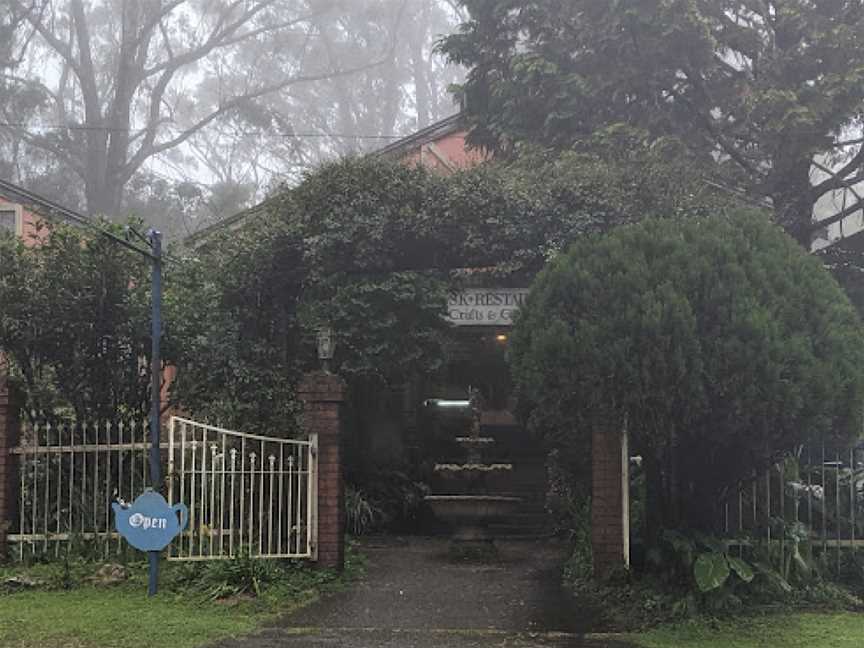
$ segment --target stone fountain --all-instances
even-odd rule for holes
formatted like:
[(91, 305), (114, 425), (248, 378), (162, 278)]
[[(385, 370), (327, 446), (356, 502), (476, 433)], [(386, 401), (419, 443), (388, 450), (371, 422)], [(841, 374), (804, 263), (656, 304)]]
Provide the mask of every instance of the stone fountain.
[(497, 494), (512, 472), (512, 463), (484, 463), (482, 459), (484, 454), (495, 442), (494, 438), (481, 436), (482, 401), (479, 390), (469, 388), (469, 405), (471, 416), (471, 422), (468, 436), (456, 437), (455, 441), (466, 452), (465, 463), (437, 463), (434, 469), (445, 493), (430, 495), (425, 498), (438, 518), (450, 524), (453, 530), (452, 537), (454, 545), (490, 545), (494, 541), (489, 529), (490, 523), (500, 520), (513, 513), (522, 498)]

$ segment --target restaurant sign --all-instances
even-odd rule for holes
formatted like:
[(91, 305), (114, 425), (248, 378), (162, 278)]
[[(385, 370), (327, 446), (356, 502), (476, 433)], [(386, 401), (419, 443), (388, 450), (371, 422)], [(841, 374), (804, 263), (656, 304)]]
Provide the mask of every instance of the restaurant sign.
[(471, 288), (449, 294), (448, 300), (446, 320), (457, 326), (512, 326), (514, 314), (524, 302), (528, 294), (528, 288)]

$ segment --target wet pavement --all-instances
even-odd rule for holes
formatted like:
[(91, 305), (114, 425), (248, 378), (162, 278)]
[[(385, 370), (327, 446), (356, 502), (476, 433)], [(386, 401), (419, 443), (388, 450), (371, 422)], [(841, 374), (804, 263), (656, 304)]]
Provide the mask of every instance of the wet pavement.
[(455, 562), (449, 558), (445, 539), (417, 538), (403, 539), (387, 538), (366, 541), (361, 549), (368, 559), (365, 576), (349, 588), (284, 618), (254, 636), (218, 643), (219, 648), (275, 648), (279, 647), (340, 648), (431, 648), (435, 647), (474, 648), (501, 647), (524, 648), (545, 647), (630, 648), (614, 635), (585, 634), (592, 629), (593, 615), (568, 598), (560, 586), (561, 567), (566, 557), (566, 545), (551, 540), (499, 541), (498, 559), (485, 563)]

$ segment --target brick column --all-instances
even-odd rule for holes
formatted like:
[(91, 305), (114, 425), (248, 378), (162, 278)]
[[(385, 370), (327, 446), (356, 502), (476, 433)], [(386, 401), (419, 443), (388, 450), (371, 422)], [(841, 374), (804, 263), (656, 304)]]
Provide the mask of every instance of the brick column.
[(9, 452), (18, 444), (20, 425), (20, 410), (22, 399), (19, 391), (12, 385), (8, 383), (5, 377), (0, 376), (0, 562), (7, 554), (7, 535), (16, 518), (17, 511), (19, 478), (18, 471), (18, 458)]
[(594, 430), (592, 437), (592, 544), (594, 577), (603, 578), (616, 568), (629, 567), (629, 450), (626, 429), (617, 434), (601, 430)]
[(304, 406), (302, 424), (304, 432), (318, 434), (318, 471), (317, 494), (318, 507), (317, 518), (317, 560), (320, 566), (342, 569), (344, 565), (344, 491), (342, 457), (342, 442), (341, 425), (343, 404), (345, 400), (345, 383), (337, 376), (323, 371), (306, 374), (298, 389), (298, 395)]

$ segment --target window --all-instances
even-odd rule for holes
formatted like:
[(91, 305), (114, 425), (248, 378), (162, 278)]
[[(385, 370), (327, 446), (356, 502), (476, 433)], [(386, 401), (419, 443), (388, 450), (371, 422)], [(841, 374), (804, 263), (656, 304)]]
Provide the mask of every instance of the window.
[(21, 210), (20, 206), (6, 203), (7, 204), (0, 204), (0, 232), (8, 232), (14, 235), (21, 235)]

